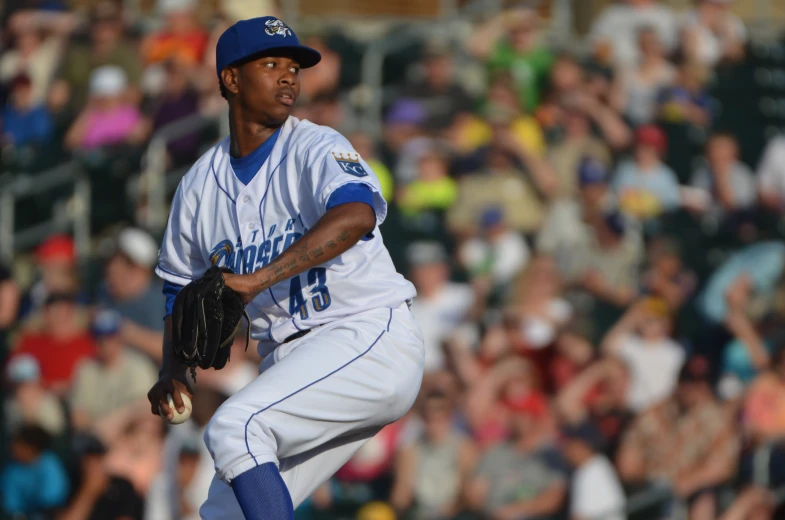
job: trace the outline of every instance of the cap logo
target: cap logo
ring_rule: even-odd
[[[270,36],[280,35],[284,37],[292,35],[291,30],[280,20],[276,19],[272,19],[265,22],[265,33]]]

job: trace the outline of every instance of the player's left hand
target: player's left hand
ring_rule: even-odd
[[[258,290],[254,288],[254,285],[250,275],[235,274],[229,273],[224,273],[225,285],[241,296],[243,303],[247,304],[259,294]]]

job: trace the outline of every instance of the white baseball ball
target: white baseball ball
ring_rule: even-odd
[[[183,423],[191,416],[192,408],[192,403],[188,395],[181,393],[181,395],[185,409],[182,413],[178,412],[171,394],[167,394],[167,401],[169,406],[173,412],[173,416],[171,419],[167,419],[165,414],[159,405],[159,414],[167,420],[171,424],[175,425]]]

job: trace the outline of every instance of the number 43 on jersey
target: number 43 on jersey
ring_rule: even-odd
[[[323,311],[329,307],[331,303],[331,297],[328,289],[326,285],[326,269],[322,267],[317,267],[309,270],[306,277],[307,281],[306,291],[308,296],[304,296],[300,276],[298,275],[292,278],[290,283],[289,302],[289,313],[293,316],[298,313],[302,320],[308,319],[309,315],[307,297],[310,297],[310,302],[312,307],[315,312],[319,312]]]

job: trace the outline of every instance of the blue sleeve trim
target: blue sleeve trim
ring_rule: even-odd
[[[182,288],[183,286],[168,281],[164,281],[163,287],[163,291],[162,291],[166,298],[165,309],[165,317],[172,314],[174,302],[177,294]]]
[[[368,185],[363,183],[350,183],[341,186],[332,193],[328,200],[326,208],[328,210],[338,205],[353,202],[362,202],[367,204],[375,210],[372,191]]]
[[[368,185],[363,183],[350,183],[339,187],[329,197],[326,208],[328,210],[339,205],[352,202],[361,202],[367,204],[376,212],[374,204],[374,193]],[[373,239],[373,233],[369,233],[360,240],[367,241]]]

